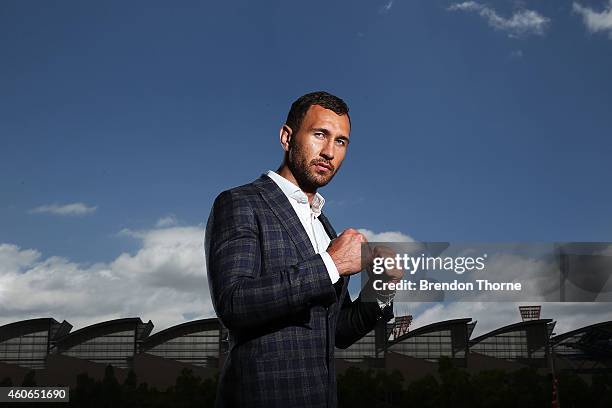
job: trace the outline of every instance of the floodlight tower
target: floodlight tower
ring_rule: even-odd
[[[528,321],[534,320],[538,320],[540,319],[541,311],[541,305],[533,305],[531,306],[519,306],[519,309],[521,317],[523,322]]]

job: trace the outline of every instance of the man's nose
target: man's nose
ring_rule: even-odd
[[[328,160],[332,160],[334,157],[334,146],[333,139],[331,138],[330,137],[326,144],[324,145],[322,151],[321,149],[320,155],[327,159]]]

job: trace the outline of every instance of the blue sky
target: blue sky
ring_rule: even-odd
[[[612,75],[612,3],[607,0],[570,2],[549,0],[471,2],[433,1],[189,2],[4,1],[0,5],[0,140],[0,245],[1,297],[5,305],[21,288],[34,297],[39,280],[53,281],[46,300],[0,309],[2,321],[44,313],[83,322],[144,311],[123,305],[121,297],[102,311],[79,314],[68,303],[58,308],[65,268],[76,271],[70,283],[92,274],[121,282],[120,260],[131,260],[136,274],[155,264],[159,274],[143,296],[160,296],[160,288],[168,289],[178,304],[195,304],[197,292],[183,298],[180,291],[197,278],[199,257],[194,240],[207,217],[214,197],[222,190],[251,181],[267,169],[275,169],[283,158],[277,134],[292,101],[303,93],[323,89],[343,97],[350,106],[353,127],[347,159],[335,180],[320,192],[328,199],[324,210],[338,231],[348,227],[364,228],[377,233],[396,231],[419,240],[489,242],[526,241],[611,241],[612,221],[610,210]],[[159,247],[185,249],[194,258],[183,265],[191,271],[181,284],[171,280],[172,272],[180,269],[181,256],[169,251],[168,259],[157,259]],[[205,300],[197,305],[164,317],[164,323],[211,313]],[[19,281],[29,274],[40,273],[34,280]]]

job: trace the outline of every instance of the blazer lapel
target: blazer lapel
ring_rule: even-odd
[[[331,225],[331,224],[328,219],[327,219],[323,213],[321,213],[318,218],[321,222],[326,232],[330,238],[332,240],[336,238],[337,236],[336,232]]]
[[[296,246],[302,258],[306,259],[315,255],[316,253],[308,236],[302,224],[293,208],[285,195],[273,180],[264,174],[252,183],[260,190],[260,192],[263,198],[285,228]],[[319,219],[323,225],[326,232],[333,241],[337,236],[336,232],[327,218],[321,212]],[[345,277],[340,277],[340,280],[334,285],[341,303],[345,294],[348,281]]]
[[[262,196],[281,223],[289,233],[303,260],[315,255],[316,253],[308,236],[301,222],[287,198],[282,191],[270,177],[263,175],[252,183],[259,188]]]

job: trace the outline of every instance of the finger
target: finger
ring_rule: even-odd
[[[360,247],[364,248],[365,253],[364,254],[365,261],[367,265],[369,265],[374,262],[373,261],[375,254],[374,256],[373,250],[369,244],[365,244],[367,245],[363,245]]]

